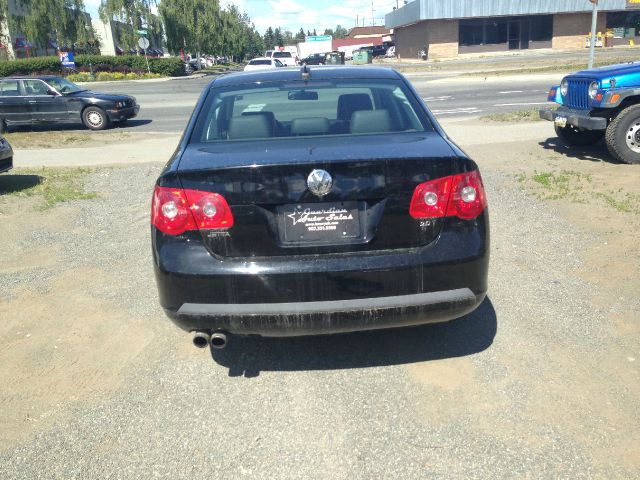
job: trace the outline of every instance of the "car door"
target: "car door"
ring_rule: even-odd
[[[4,79],[0,81],[0,118],[10,124],[15,123],[29,123],[31,119],[31,115],[28,106],[27,99],[24,95],[20,87],[20,80],[16,79]]]
[[[31,79],[27,80],[23,80],[23,87],[27,96],[27,102],[31,114],[31,118],[34,123],[45,123],[68,120],[69,116],[67,102],[63,96],[56,93],[50,94],[54,91],[45,82],[39,79]]]

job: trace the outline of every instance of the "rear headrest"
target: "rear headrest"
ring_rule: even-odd
[[[372,104],[370,96],[367,94],[360,93],[358,94],[341,94],[338,100],[337,120],[342,121],[349,121],[355,111],[364,110],[372,110]]]
[[[354,112],[351,118],[350,130],[352,134],[381,133],[392,131],[391,119],[387,110],[381,109],[379,110],[367,110]]]
[[[271,121],[269,116],[265,114],[252,114],[232,118],[229,127],[227,135],[229,140],[236,139],[265,138],[273,137],[273,124]]]
[[[291,121],[291,135],[317,135],[328,134],[330,129],[329,120],[324,117],[313,117],[309,118],[297,118]]]

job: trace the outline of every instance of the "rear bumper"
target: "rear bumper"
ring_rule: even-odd
[[[447,321],[470,313],[481,303],[486,293],[489,257],[488,217],[486,213],[474,221],[452,221],[456,226],[445,227],[436,241],[424,247],[412,249],[329,255],[288,256],[275,259],[221,259],[212,257],[202,244],[193,238],[188,241],[167,238],[153,228],[155,271],[161,305],[169,317],[183,330],[225,330],[231,333],[270,336],[288,336],[333,333],[406,326]]]
[[[448,321],[472,312],[484,299],[484,294],[475,294],[468,288],[461,289],[400,296],[358,299],[354,300],[315,302],[258,304],[184,304],[177,312],[167,311],[168,316],[179,326],[186,330],[222,330],[237,334],[252,334],[266,336],[287,336],[342,333],[356,331],[408,326]],[[215,328],[211,327],[214,318]]]
[[[600,117],[591,117],[590,114],[591,110],[577,110],[564,107],[560,107],[556,110],[546,109],[540,109],[539,114],[540,118],[549,121],[555,122],[556,118],[560,116],[566,118],[568,124],[580,128],[588,130],[605,130],[607,127],[607,119]]]

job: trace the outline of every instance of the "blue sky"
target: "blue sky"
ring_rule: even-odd
[[[356,16],[359,16],[361,26],[363,14],[367,26],[372,24],[372,2],[376,24],[380,25],[384,23],[384,15],[392,10],[397,0],[332,0],[234,0],[227,2],[222,0],[221,4],[234,3],[242,10],[247,12],[254,22],[261,33],[269,26],[278,27],[296,32],[301,28],[313,31],[314,27],[321,34],[325,28],[334,28],[338,24],[348,29],[354,26],[356,21]],[[87,9],[93,18],[97,18],[97,8],[100,4],[100,0],[84,0]]]

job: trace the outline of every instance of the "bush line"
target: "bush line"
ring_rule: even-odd
[[[120,56],[78,55],[75,57],[76,73],[86,73],[92,71],[96,73],[104,72],[126,74],[130,73],[143,74],[148,71],[146,62],[144,57],[130,55]],[[15,75],[41,75],[50,74],[59,75],[65,73],[58,57],[51,56],[0,62],[0,77]],[[171,57],[169,58],[148,58],[149,66],[152,73],[162,76],[181,76],[185,74],[184,64],[180,58]]]

